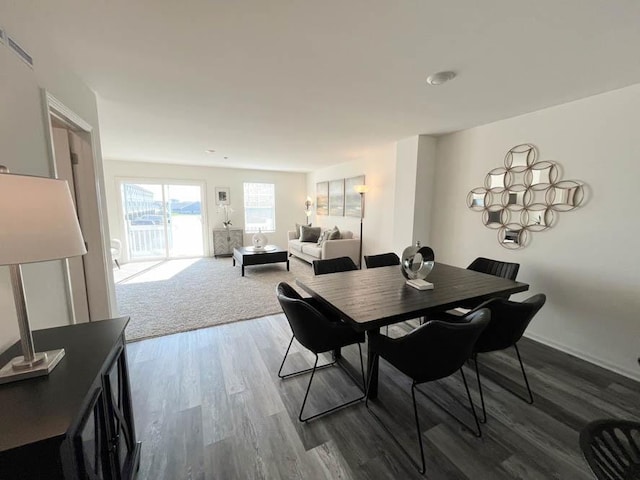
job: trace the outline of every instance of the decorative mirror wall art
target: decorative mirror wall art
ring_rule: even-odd
[[[557,163],[550,161],[537,161],[537,150],[532,144],[523,144],[514,147],[507,152],[503,167],[495,168],[488,172],[484,180],[484,186],[472,189],[467,196],[467,207],[482,214],[482,222],[488,228],[498,230],[498,240],[501,246],[511,249],[526,247],[532,232],[542,232],[553,226],[559,212],[567,212],[580,206],[584,199],[584,188],[581,182],[560,179],[560,169]]]

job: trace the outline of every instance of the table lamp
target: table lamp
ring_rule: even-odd
[[[0,165],[0,264],[9,266],[12,287],[20,334],[22,355],[14,358],[0,369],[0,384],[43,375],[48,375],[64,356],[64,348],[45,352],[35,352],[28,316],[21,268],[21,264],[68,258],[85,254],[86,250],[67,181],[40,177],[10,174],[6,167]]]

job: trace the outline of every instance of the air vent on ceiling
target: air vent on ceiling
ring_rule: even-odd
[[[31,67],[33,67],[33,58],[9,36],[7,36],[7,43],[10,48],[26,63]]]

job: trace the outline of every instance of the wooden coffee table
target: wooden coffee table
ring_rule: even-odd
[[[241,267],[242,276],[244,277],[245,271],[245,266],[260,265],[274,263],[286,262],[287,271],[289,271],[289,259],[287,250],[284,250],[274,245],[268,245],[262,250],[254,250],[249,247],[235,247],[233,253],[233,266],[235,266],[237,261]]]

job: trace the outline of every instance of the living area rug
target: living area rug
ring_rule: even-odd
[[[296,278],[308,279],[313,276],[312,265],[291,256],[289,273],[283,263],[246,267],[243,278],[239,266],[233,267],[231,258],[210,258],[175,260],[163,262],[115,285],[120,315],[132,317],[125,333],[128,341],[170,334],[274,314],[282,311],[276,297],[275,289],[279,282],[284,281],[294,286]]]

